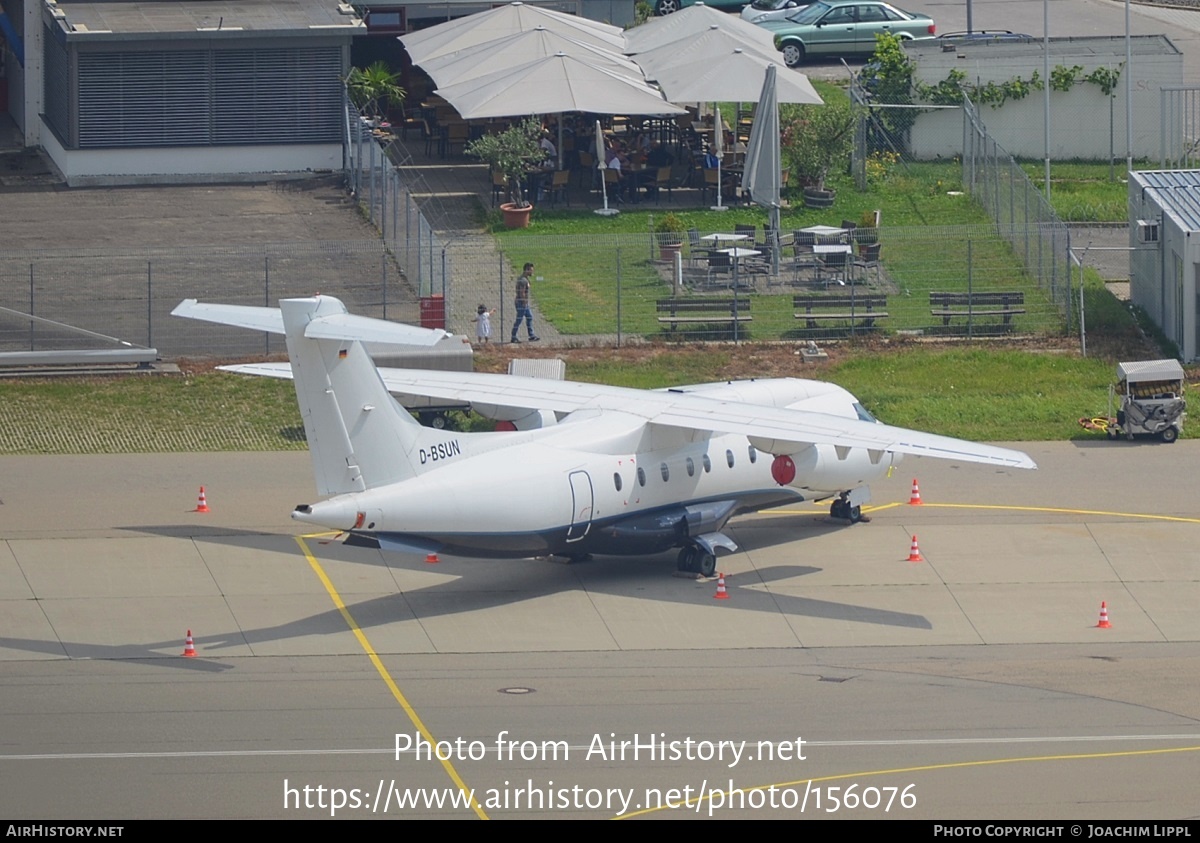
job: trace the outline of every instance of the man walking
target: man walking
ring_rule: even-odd
[[[525,322],[529,341],[535,342],[541,339],[533,333],[533,318],[530,299],[530,282],[533,272],[534,264],[526,262],[522,274],[517,278],[516,285],[515,301],[516,319],[512,327],[511,338],[511,343],[520,343],[517,334],[523,318]]]

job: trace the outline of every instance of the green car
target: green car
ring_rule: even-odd
[[[808,55],[836,55],[869,54],[875,51],[877,33],[890,33],[906,40],[932,39],[935,35],[935,23],[930,17],[905,11],[884,2],[857,0],[818,0],[810,5],[796,11],[783,20],[769,20],[757,24],[775,33],[775,45],[782,52],[785,63],[790,67],[800,65]]]

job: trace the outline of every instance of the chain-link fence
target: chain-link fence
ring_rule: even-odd
[[[444,244],[419,208],[408,185],[387,153],[389,142],[393,137],[390,129],[376,129],[372,121],[350,108],[349,138],[346,148],[347,184],[369,221],[379,230],[385,247],[394,254],[397,266],[420,297],[446,296],[450,269]]]
[[[311,295],[317,291],[342,298],[355,313],[418,324],[422,318],[422,301],[400,270],[393,252],[377,241],[218,248],[0,253],[0,331],[0,352],[71,350],[118,347],[102,337],[158,348],[163,357],[260,355],[284,351],[283,337],[261,335],[173,317],[169,313],[183,298],[259,306],[277,306],[279,298]]]

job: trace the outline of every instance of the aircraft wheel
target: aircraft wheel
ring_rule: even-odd
[[[861,506],[854,506],[849,509],[849,519],[853,522],[858,522],[861,518]]]
[[[845,519],[850,518],[848,502],[842,498],[838,498],[833,501],[830,506],[830,517],[834,518]]]
[[[697,569],[700,574],[705,577],[713,577],[716,571],[716,557],[712,554],[702,551],[698,551]]]
[[[681,548],[677,560],[677,570],[684,572],[694,573],[698,572],[698,558],[699,549],[693,545],[688,544]]]

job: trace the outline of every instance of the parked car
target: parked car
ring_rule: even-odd
[[[813,0],[755,0],[751,4],[743,8],[741,14],[742,19],[755,24],[770,20],[782,20],[798,8],[810,5]]]
[[[655,14],[660,16],[670,14],[692,5],[698,2],[702,2],[708,6],[725,11],[736,12],[742,9],[749,0],[651,0]]]
[[[876,34],[891,33],[905,40],[933,39],[936,34],[934,20],[926,15],[908,12],[884,2],[856,0],[817,0],[808,6],[794,11],[783,20],[767,21],[757,24],[775,33],[775,46],[782,52],[785,63],[790,67],[798,66],[810,55],[834,55],[869,54],[875,52]]]

